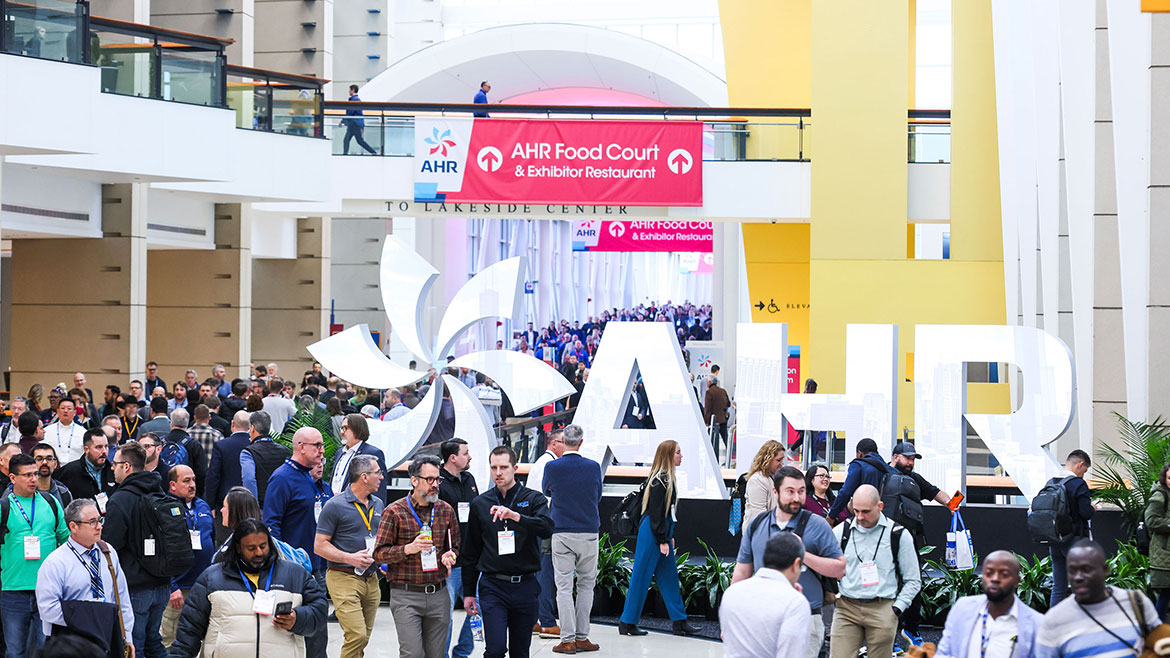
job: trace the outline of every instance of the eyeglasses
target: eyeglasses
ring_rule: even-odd
[[[316,442],[312,443],[306,442],[302,442],[298,445],[302,445],[317,449],[323,449],[323,442]]]
[[[120,465],[124,465],[130,463],[127,461],[123,461],[115,460],[111,462],[114,466]]]
[[[418,476],[413,476],[416,478],[423,481],[433,485],[434,484],[441,479],[441,476],[428,477]]]
[[[50,456],[38,456],[34,458],[34,462],[38,463],[53,462],[57,461],[56,457]]]
[[[368,471],[360,473],[360,475],[368,475],[381,474],[381,470],[377,470],[375,471]]]
[[[827,473],[822,473],[814,476],[814,478],[819,479],[830,479],[830,475]]]
[[[79,521],[79,524],[85,524],[89,525],[94,528],[101,528],[104,524],[104,518],[98,517],[93,519],[87,520],[83,520]]]

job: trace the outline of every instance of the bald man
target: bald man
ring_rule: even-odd
[[[273,537],[307,552],[312,562],[313,574],[321,588],[325,590],[324,566],[314,550],[316,523],[322,509],[312,471],[323,462],[323,438],[319,431],[311,427],[303,427],[294,432],[292,456],[273,472],[267,486],[263,508],[263,521],[269,528]],[[327,641],[327,629],[323,629],[319,634],[306,638],[306,658],[324,658]]]
[[[833,531],[846,557],[845,577],[840,581],[840,593],[831,631],[830,658],[855,658],[861,646],[866,644],[869,656],[880,657],[891,655],[900,617],[921,588],[921,578],[912,536],[882,513],[883,507],[878,490],[872,485],[862,484],[853,492],[852,501],[855,519],[838,525]]]
[[[1001,550],[990,553],[982,562],[981,577],[984,594],[960,598],[949,612],[938,650],[939,654],[956,658],[1003,658],[1033,656],[1038,632],[1044,616],[1022,602],[1016,595],[1020,582],[1020,563],[1014,554]]]

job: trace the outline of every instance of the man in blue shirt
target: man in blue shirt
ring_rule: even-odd
[[[894,473],[894,469],[884,462],[880,454],[876,443],[873,439],[865,438],[858,442],[856,458],[849,464],[846,477],[842,487],[837,496],[827,518],[835,520],[846,507],[858,487],[864,484],[870,484],[880,491],[886,475]]]
[[[598,645],[588,639],[593,594],[598,568],[598,535],[600,528],[599,507],[602,491],[602,478],[600,464],[579,454],[584,432],[577,424],[566,426],[562,434],[564,449],[562,456],[548,463],[544,468],[543,488],[551,503],[554,531],[552,538],[552,559],[556,585],[556,594],[561,630],[561,642],[553,650],[558,653],[589,652],[598,650]],[[574,575],[576,575],[576,598],[574,602]]]
[[[480,87],[480,88],[475,95],[473,101],[474,104],[488,104],[487,94],[490,92],[491,86],[488,81],[482,81]],[[487,112],[478,112],[473,114],[474,117],[481,118],[486,118],[490,116]]]
[[[208,504],[196,496],[196,479],[193,469],[183,464],[178,464],[169,470],[168,493],[183,503],[195,558],[192,567],[185,573],[173,579],[168,605],[164,611],[160,630],[163,644],[169,649],[174,640],[179,617],[187,594],[197,579],[210,564],[216,551],[213,540],[213,518]]]
[[[346,128],[346,133],[343,140],[343,154],[348,156],[351,139],[355,139],[360,146],[371,154],[376,156],[376,151],[365,141],[363,136],[365,124],[362,110],[358,108],[351,108],[346,110],[346,118],[341,122]],[[357,85],[349,85],[350,95],[348,99],[351,102],[361,102]]]
[[[319,431],[311,427],[302,427],[293,435],[293,454],[272,475],[268,483],[263,510],[263,520],[274,538],[285,541],[294,547],[303,549],[309,554],[313,568],[313,575],[321,589],[325,592],[324,566],[314,550],[316,523],[323,506],[318,496],[318,489],[311,471],[323,462],[323,438]],[[306,657],[311,658],[326,658],[327,628],[314,636],[306,637]]]

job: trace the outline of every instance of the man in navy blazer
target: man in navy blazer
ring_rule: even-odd
[[[1018,599],[1016,591],[1020,583],[1020,564],[1014,555],[1006,551],[995,551],[984,559],[982,567],[982,584],[985,594],[960,598],[949,612],[936,656],[958,658],[1032,658],[1035,654],[1037,635],[1043,616]]]
[[[236,413],[231,422],[231,434],[213,445],[205,490],[205,500],[211,505],[214,512],[218,512],[222,506],[225,497],[232,487],[242,486],[242,475],[240,461],[240,453],[250,445],[250,424],[249,413],[241,410]]]
[[[369,432],[367,420],[363,414],[347,414],[341,422],[341,437],[344,443],[343,449],[338,451],[335,456],[330,482],[335,492],[343,491],[349,484],[349,469],[354,456],[367,455],[375,457],[384,475],[387,470],[383,451],[367,443]],[[387,497],[386,478],[383,478],[376,495],[385,502]]]

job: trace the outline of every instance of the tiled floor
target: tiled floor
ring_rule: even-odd
[[[723,656],[722,644],[713,641],[680,637],[654,632],[642,637],[619,636],[615,626],[593,625],[590,639],[602,648],[597,652],[579,655],[598,657],[687,658],[719,658]],[[366,658],[398,658],[399,654],[393,619],[388,607],[380,607],[373,636],[365,652]],[[545,640],[533,635],[531,655],[547,658],[561,655],[551,652],[558,640]],[[332,622],[329,626],[329,658],[338,658],[343,636],[339,626]],[[456,629],[462,624],[463,611],[455,611]],[[474,658],[482,657],[483,645],[478,643]]]

